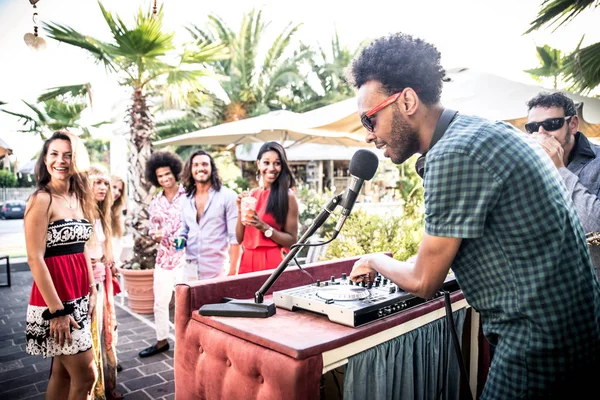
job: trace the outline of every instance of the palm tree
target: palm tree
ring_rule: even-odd
[[[145,165],[152,152],[151,142],[154,134],[153,116],[148,103],[150,98],[160,98],[167,106],[177,106],[187,101],[195,102],[202,87],[197,78],[210,74],[205,64],[226,57],[224,46],[217,43],[205,43],[199,42],[193,48],[186,46],[181,53],[174,53],[175,46],[173,33],[163,31],[163,13],[162,6],[156,15],[150,11],[144,12],[140,9],[131,28],[126,25],[119,16],[114,16],[99,2],[100,9],[112,37],[112,42],[104,42],[76,31],[70,27],[54,23],[44,24],[49,37],[85,50],[90,54],[97,63],[102,63],[108,71],[117,74],[122,85],[129,87],[132,93],[132,102],[127,111],[127,118],[129,126],[129,159],[130,167],[128,177],[130,191],[134,203],[128,211],[128,224],[134,239],[134,256],[128,263],[132,268],[150,269],[154,267],[155,245],[148,235],[148,216],[147,207],[153,195],[152,185],[144,178]]]
[[[571,82],[574,90],[583,93],[589,92],[600,85],[600,42],[581,48],[583,37],[575,51],[566,58],[562,72],[567,81]],[[555,30],[577,17],[580,13],[589,8],[597,8],[600,4],[599,0],[544,0],[541,8],[536,19],[530,23],[530,27],[525,33],[527,34],[547,25],[556,25]]]
[[[539,60],[541,65],[534,69],[530,69],[523,71],[530,74],[535,79],[539,81],[544,77],[553,77],[553,88],[557,90],[558,84],[558,78],[560,75],[563,68],[565,58],[562,54],[560,50],[552,48],[547,45],[541,46],[543,47],[537,46],[536,48],[538,60]]]
[[[263,60],[258,57],[264,40],[262,40],[269,24],[262,21],[262,10],[257,12],[253,9],[243,17],[239,32],[233,32],[218,15],[209,15],[209,22],[206,29],[193,25],[187,29],[197,42],[204,43],[222,42],[230,48],[231,58],[219,61],[213,65],[217,73],[228,78],[220,83],[230,100],[224,109],[224,121],[228,122],[262,114],[269,111],[282,108],[280,97],[281,91],[288,87],[290,83],[301,82],[303,78],[298,69],[298,65],[309,53],[304,50],[297,50],[288,55],[292,38],[301,25],[289,23],[279,34],[268,49]]]
[[[308,66],[314,79],[309,84],[309,79],[304,79],[298,84],[293,84],[286,98],[282,100],[288,109],[298,112],[303,112],[341,101],[355,96],[355,91],[347,82],[345,78],[345,70],[358,50],[352,51],[348,48],[340,44],[338,33],[336,31],[331,42],[331,48],[329,52],[319,45],[318,51],[313,50],[308,46],[304,44],[300,47],[310,55],[304,61]]]
[[[37,104],[33,104],[24,100],[21,101],[28,107],[30,114],[20,113],[4,109],[0,111],[17,117],[24,127],[18,132],[27,132],[37,134],[44,139],[53,133],[52,132],[64,129],[72,130],[74,133],[78,133],[80,137],[85,139],[90,137],[90,126],[80,124],[81,113],[92,103],[91,88],[89,83],[73,85],[51,88],[37,98]],[[99,123],[91,125],[91,127],[97,127],[110,122],[104,121]]]

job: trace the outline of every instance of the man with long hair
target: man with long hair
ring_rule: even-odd
[[[146,178],[153,186],[162,188],[152,200],[148,209],[150,224],[150,233],[154,241],[158,243],[158,250],[156,258],[154,273],[154,314],[157,342],[139,353],[139,357],[148,357],[169,350],[170,346],[168,341],[169,325],[169,306],[175,285],[184,281],[183,266],[183,254],[170,245],[171,240],[181,227],[181,208],[185,193],[183,187],[177,182],[182,169],[182,162],[179,156],[173,153],[165,151],[153,152],[147,163],[146,170]]]
[[[237,208],[236,202],[237,194],[232,190],[223,186],[213,157],[201,149],[192,154],[185,164],[182,176],[182,182],[185,188],[186,196],[183,202],[182,223],[179,236],[185,238],[186,273],[189,279],[207,279],[219,276],[236,274],[240,256],[240,247],[236,240]]]

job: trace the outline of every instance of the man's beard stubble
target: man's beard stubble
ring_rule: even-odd
[[[420,144],[418,134],[402,117],[398,111],[394,110],[391,128],[390,141],[388,144],[388,151],[390,155],[390,160],[395,164],[401,164],[419,151]]]
[[[205,184],[210,182],[211,180],[211,175],[206,175],[208,176],[204,179],[198,179],[195,175],[194,178],[195,183]]]

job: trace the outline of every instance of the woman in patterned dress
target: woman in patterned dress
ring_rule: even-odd
[[[238,217],[236,228],[236,238],[243,248],[238,274],[276,268],[283,259],[282,250],[286,249],[297,242],[298,222],[298,204],[292,189],[295,185],[295,180],[288,163],[285,149],[278,142],[267,142],[260,148],[257,158],[257,163],[261,186],[248,193],[242,193],[237,197]],[[248,218],[241,213],[241,204],[242,198],[247,195],[256,198],[256,211]]]
[[[35,169],[37,188],[28,201],[24,221],[26,245],[28,261],[34,280],[26,320],[26,350],[29,354],[53,357],[50,377],[46,392],[46,399],[88,399],[97,375],[93,361],[90,322],[95,307],[97,292],[93,282],[93,274],[91,264],[84,250],[85,244],[92,234],[91,218],[93,206],[86,177],[78,171],[70,134],[56,131],[44,144]]]

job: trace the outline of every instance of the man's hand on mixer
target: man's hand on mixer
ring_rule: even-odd
[[[382,253],[378,254],[370,254],[363,257],[356,261],[354,265],[350,275],[350,279],[355,282],[370,281],[372,282],[375,278],[377,270],[378,259],[381,257],[388,257]]]

